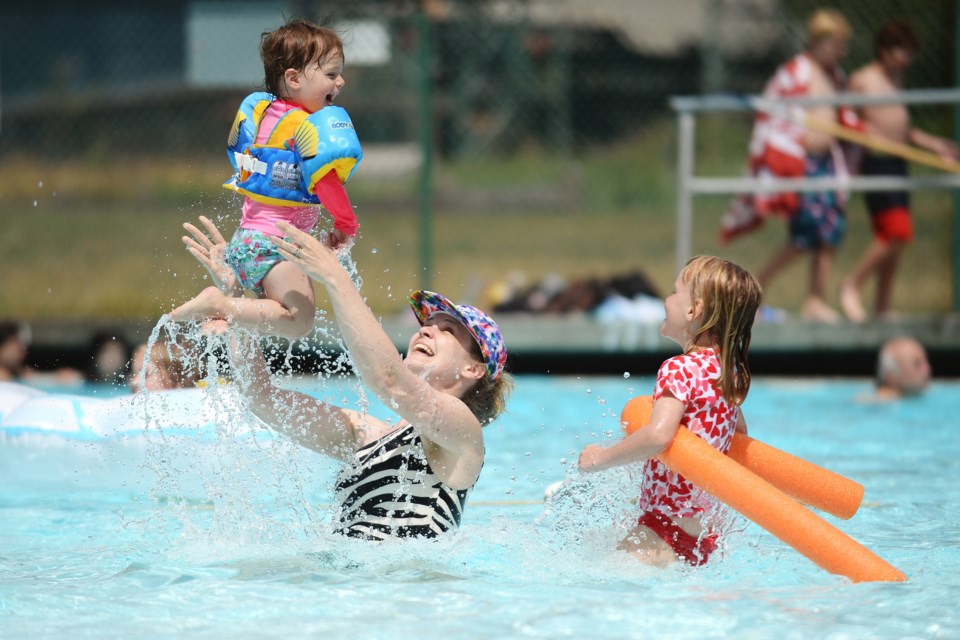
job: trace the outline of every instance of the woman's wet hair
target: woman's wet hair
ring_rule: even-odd
[[[514,382],[512,376],[504,370],[495,381],[485,367],[483,377],[471,388],[464,395],[461,399],[478,419],[483,426],[489,424],[505,411],[507,400],[514,387]],[[484,360],[478,343],[474,341],[471,355],[482,363]]]

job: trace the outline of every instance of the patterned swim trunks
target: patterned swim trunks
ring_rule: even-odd
[[[275,243],[270,235],[260,231],[240,228],[236,231],[225,251],[225,261],[233,270],[243,288],[253,291],[260,297],[264,295],[262,283],[267,274],[275,265],[283,260]]]
[[[823,247],[838,247],[843,239],[846,227],[846,220],[842,203],[836,192],[831,190],[823,192],[801,192],[799,210],[789,220],[789,237],[791,245],[796,248],[805,250]],[[835,165],[831,154],[821,156],[807,156],[805,171],[807,177],[827,177],[836,175]]]

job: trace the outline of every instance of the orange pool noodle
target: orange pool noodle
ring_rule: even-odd
[[[849,519],[856,513],[862,503],[864,492],[864,486],[840,475],[737,432],[734,437],[727,455],[792,497],[805,504],[843,519]]]
[[[772,485],[730,458],[722,454],[682,426],[671,445],[658,456],[663,463],[702,489],[722,501],[796,550],[829,572],[847,577],[854,582],[887,581],[906,581],[906,575]]]
[[[845,576],[855,582],[880,581],[906,581],[904,574],[828,523],[775,486],[681,427],[671,445],[658,456],[664,464],[769,532],[829,572]],[[625,407],[621,417],[625,427],[631,433],[649,422],[652,405],[651,397],[633,398]]]
[[[731,458],[800,502],[829,513],[839,518],[848,519],[856,513],[862,503],[864,492],[863,486],[840,475],[740,433],[736,433],[727,454]],[[652,396],[638,396],[629,401],[622,412],[621,420],[628,435],[638,428],[649,423],[653,405]]]

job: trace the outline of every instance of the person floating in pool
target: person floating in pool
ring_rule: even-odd
[[[239,286],[256,294],[257,300],[227,295],[211,286],[170,314],[177,321],[229,316],[232,322],[248,327],[264,327],[272,333],[291,339],[303,337],[312,329],[316,310],[313,286],[301,270],[285,261],[276,246],[279,222],[287,222],[299,230],[310,231],[317,225],[320,203],[333,216],[333,229],[324,233],[327,246],[348,249],[359,227],[343,185],[349,180],[363,156],[352,122],[344,109],[332,105],[344,87],[342,42],[333,30],[298,19],[263,35],[260,48],[267,92],[252,93],[242,102],[228,139],[228,155],[236,172],[226,186],[244,195],[242,220],[226,251],[226,260],[235,272]]]
[[[891,339],[885,342],[879,351],[877,363],[875,399],[879,401],[895,400],[900,398],[920,395],[929,385],[931,378],[931,367],[924,346],[914,338],[904,336]]]
[[[513,379],[504,369],[508,354],[499,327],[487,314],[469,305],[456,305],[440,294],[418,290],[409,299],[421,327],[411,338],[405,359],[401,357],[331,248],[289,224],[277,225],[287,239],[276,242],[282,256],[327,290],[345,346],[362,382],[400,417],[391,423],[354,410],[329,404],[308,395],[275,387],[258,343],[233,331],[230,356],[240,373],[233,378],[250,400],[250,410],[267,425],[301,445],[347,463],[336,483],[336,532],[352,537],[373,540],[414,537],[431,538],[459,527],[467,496],[477,481],[484,461],[483,428],[503,412]],[[232,273],[221,260],[226,242],[212,222],[203,218],[209,237],[198,230],[188,242],[193,254],[226,290],[232,290]]]
[[[168,390],[194,388],[202,384],[206,375],[206,367],[203,358],[197,357],[201,350],[199,343],[195,342],[185,335],[162,335],[152,344],[143,342],[134,348],[130,361],[129,385],[131,392]]]
[[[667,566],[679,558],[694,566],[704,564],[717,546],[720,532],[705,517],[718,511],[716,500],[654,458],[671,444],[681,424],[723,453],[728,450],[736,430],[746,433],[746,423],[740,408],[749,391],[751,379],[748,357],[753,322],[763,294],[758,279],[736,264],[709,255],[692,258],[679,273],[672,292],[666,299],[661,335],[682,346],[684,354],[667,359],[660,367],[655,381],[651,422],[612,446],[588,445],[579,456],[579,471],[593,472],[645,460],[637,524],[618,547],[655,566]]]

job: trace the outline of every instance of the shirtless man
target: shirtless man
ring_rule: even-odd
[[[864,322],[868,316],[861,302],[860,290],[872,273],[877,275],[875,314],[881,318],[889,316],[894,277],[902,251],[913,235],[913,226],[909,208],[909,193],[901,192],[868,192],[865,197],[875,238],[852,272],[841,284],[840,305],[847,317],[854,322]],[[873,95],[892,95],[903,89],[903,74],[912,62],[917,40],[908,24],[901,22],[892,22],[881,29],[875,36],[875,59],[854,73],[850,83],[850,90]],[[907,108],[901,104],[863,106],[860,114],[870,135],[900,143],[911,143],[955,162],[959,151],[953,142],[913,128]],[[864,175],[907,176],[907,166],[902,158],[867,152],[861,170]]]
[[[807,192],[796,194],[796,206],[789,219],[788,241],[759,272],[758,278],[765,289],[771,279],[803,253],[811,253],[811,266],[808,293],[802,309],[802,317],[815,321],[836,321],[839,316],[826,302],[826,293],[836,248],[842,241],[846,226],[842,200],[835,191],[825,192]],[[785,97],[829,97],[843,89],[843,77],[838,65],[844,56],[851,31],[849,24],[839,12],[823,9],[814,13],[808,21],[808,42],[805,50],[780,68],[764,93],[778,92]],[[837,165],[843,161],[836,141],[832,136],[814,128],[804,128],[796,124],[794,130],[784,127],[774,137],[794,136],[804,152],[803,175],[810,177],[826,177],[836,175],[842,168]],[[835,124],[840,122],[840,109],[830,105],[805,108],[802,114],[803,119]]]

